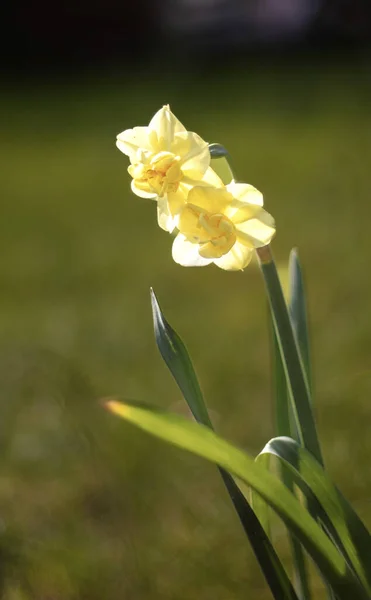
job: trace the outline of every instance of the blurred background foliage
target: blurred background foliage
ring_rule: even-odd
[[[370,488],[371,286],[367,265],[371,262],[370,217],[371,96],[368,41],[369,3],[316,2],[316,11],[307,3],[285,2],[286,7],[303,6],[295,26],[257,28],[256,14],[274,15],[274,2],[236,3],[226,17],[224,2],[137,2],[129,6],[111,3],[57,4],[52,10],[41,0],[30,5],[8,4],[2,41],[8,51],[1,55],[9,76],[0,100],[4,120],[0,142],[2,217],[0,221],[0,595],[7,600],[184,599],[270,598],[215,468],[142,434],[104,412],[98,399],[110,395],[148,401],[187,415],[183,400],[158,354],[153,337],[148,288],[154,286],[167,318],[188,344],[217,430],[255,455],[273,434],[267,308],[260,274],[255,264],[244,273],[225,273],[215,269],[183,269],[171,260],[171,238],[156,226],[155,205],[130,194],[127,160],[114,146],[115,134],[129,127],[146,123],[167,102],[184,124],[210,142],[221,142],[230,150],[237,177],[263,190],[267,209],[277,218],[277,236],[273,246],[285,282],[288,251],[298,245],[306,277],[314,362],[314,382],[319,429],[329,472],[367,524],[371,524]],[[288,557],[283,527],[277,521],[273,534],[283,556]],[[232,35],[245,7],[245,26]]]

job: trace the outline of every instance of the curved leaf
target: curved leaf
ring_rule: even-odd
[[[333,588],[338,600],[370,600],[370,597],[348,566],[346,561],[332,542],[306,510],[278,479],[255,463],[253,458],[218,436],[208,428],[173,414],[135,403],[125,403],[112,400],[106,402],[106,407],[112,412],[152,434],[177,446],[192,452],[217,464],[245,482],[264,498],[301,542],[315,562],[325,578]]]
[[[307,486],[312,494],[316,497],[332,527],[329,533],[338,538],[345,555],[365,587],[371,592],[371,536],[362,522],[351,506],[331,481],[321,465],[316,461],[312,455],[291,438],[285,437],[280,437],[270,440],[262,451],[260,455],[269,454],[274,455],[284,462],[294,475],[296,483],[306,492],[306,488],[301,485],[303,483]]]
[[[238,516],[273,595],[276,600],[299,600],[291,583],[274,548],[260,523],[258,518],[231,475],[219,466],[220,473]],[[153,290],[151,290],[151,299],[156,342],[162,356],[180,389],[196,421],[212,429],[212,426],[198,381],[191,360],[184,344],[179,336],[165,319]]]
[[[323,463],[322,455],[315,422],[311,405],[310,392],[306,375],[298,346],[273,257],[269,246],[256,249],[265,282],[280,353],[286,377],[287,386],[301,444],[305,447],[316,457],[319,462]]]

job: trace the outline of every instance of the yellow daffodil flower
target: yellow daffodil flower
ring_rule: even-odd
[[[128,170],[133,179],[131,184],[132,190],[138,196],[158,200],[158,221],[160,226],[167,231],[172,231],[174,227],[174,218],[180,211],[192,186],[205,184],[220,185],[221,183],[218,177],[210,167],[210,155],[208,144],[198,135],[187,130],[166,105],[155,114],[147,127],[136,127],[124,131],[118,135],[116,145],[125,154],[129,157],[131,163]]]
[[[273,217],[263,209],[263,195],[251,185],[233,182],[222,188],[194,186],[188,194],[187,203],[181,211],[177,220],[177,225],[179,232],[173,243],[172,255],[175,261],[184,266],[202,266],[214,263],[219,267],[226,270],[237,270],[244,269],[251,260],[254,249],[267,245],[275,235],[275,225]]]

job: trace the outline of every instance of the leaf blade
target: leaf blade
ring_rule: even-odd
[[[262,452],[277,456],[292,472],[299,486],[303,481],[319,502],[332,525],[332,532],[335,536],[339,536],[341,544],[355,571],[365,587],[371,592],[371,537],[363,523],[351,506],[331,481],[323,468],[313,456],[292,439],[283,437],[279,437],[269,441]]]
[[[280,600],[298,600],[296,593],[269,539],[261,525],[257,516],[231,475],[219,466],[220,474],[260,566],[275,599]],[[194,368],[186,348],[180,337],[165,319],[153,290],[151,290],[151,300],[156,341],[160,352],[182,393],[196,421],[212,429],[212,426]]]
[[[187,420],[176,415],[134,403],[123,403],[111,400],[106,403],[107,409],[151,434],[217,464],[244,481],[258,492],[270,505],[297,536],[318,566],[326,580],[331,584],[339,600],[347,600],[351,597],[358,600],[369,600],[369,596],[354,575],[337,549],[315,521],[296,499],[277,478],[255,464],[254,459],[218,436],[207,427]]]

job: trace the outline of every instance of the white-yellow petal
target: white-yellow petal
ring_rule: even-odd
[[[226,186],[228,191],[231,193],[235,201],[242,203],[246,203],[255,205],[259,206],[263,206],[264,202],[263,199],[263,195],[253,186],[248,184],[242,183],[237,183],[233,181]]]
[[[253,255],[253,251],[249,248],[245,246],[237,241],[229,252],[223,256],[213,261],[219,267],[225,270],[229,270],[233,271],[240,270],[244,269],[250,262]]]
[[[206,171],[202,178],[200,185],[208,185],[216,187],[223,187],[223,184],[224,185],[222,180],[214,170],[210,167],[206,170]]]
[[[244,222],[236,225],[237,238],[242,243],[250,247],[258,248],[269,244],[275,234],[275,222],[273,217],[268,212],[262,209],[255,217]]]
[[[176,218],[172,216],[171,212],[170,212],[168,203],[166,198],[159,198],[157,202],[157,213],[158,225],[165,231],[172,233],[176,225]]]
[[[212,214],[223,214],[225,211],[227,206],[232,200],[231,195],[227,192],[225,188],[217,188],[209,186],[195,186],[190,191],[187,198],[187,203],[194,205]]]
[[[182,182],[181,182],[176,192],[169,191],[166,196],[170,212],[174,217],[180,213],[184,206],[185,206],[188,194],[188,190],[187,186],[182,185]]]
[[[242,204],[238,201],[238,207],[236,207],[236,201],[233,200],[230,205],[226,209],[226,216],[236,225],[244,222],[255,217],[260,214],[263,209],[261,207],[251,204]]]
[[[174,138],[175,134],[187,131],[182,124],[171,111],[169,106],[167,105],[161,108],[154,116],[151,120],[148,127],[149,130],[156,133],[158,147],[157,151],[170,151]]]
[[[172,256],[175,262],[183,266],[205,266],[213,262],[212,259],[208,259],[204,258],[199,255],[199,245],[189,242],[185,236],[179,233],[176,237],[173,243],[172,250]]]
[[[143,189],[136,184],[139,182],[133,179],[131,182],[131,188],[134,194],[142,198],[155,199],[157,198],[157,194],[147,190],[148,189]],[[146,187],[148,186],[143,186]]]
[[[202,178],[199,177],[193,178],[183,175],[182,182],[183,183],[189,186],[189,189],[196,186],[207,187],[214,187],[219,188],[223,187],[223,182],[213,170],[209,167],[206,171],[202,176]]]
[[[139,148],[145,150],[151,150],[151,147],[148,135],[148,127],[134,127],[134,128],[126,130],[118,134],[116,144],[119,150],[128,156],[132,162],[135,162],[137,152]]]
[[[193,132],[185,132],[176,134],[171,146],[171,151],[177,156],[181,156],[181,166],[183,174],[189,177],[199,179],[206,171],[210,164],[210,154],[208,144],[197,134]]]

